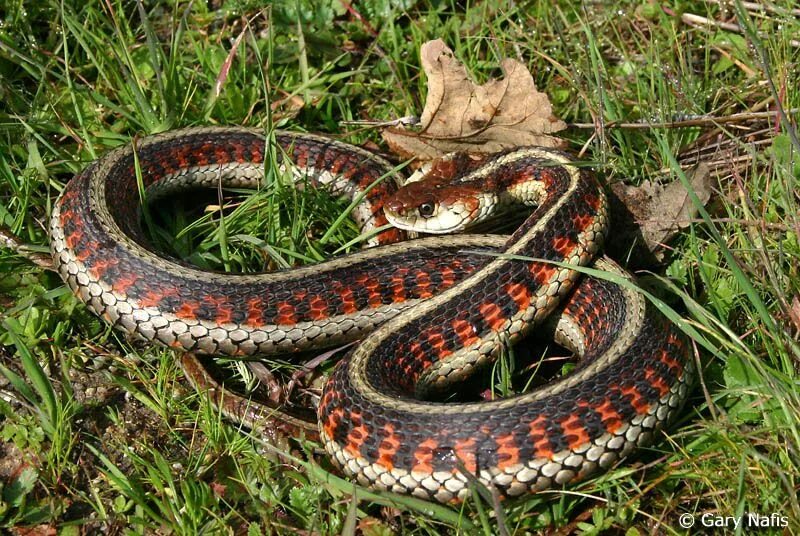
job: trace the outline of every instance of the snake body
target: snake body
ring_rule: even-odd
[[[239,128],[202,128],[176,131],[146,138],[108,153],[70,181],[53,207],[50,230],[52,254],[61,277],[94,312],[134,337],[198,353],[235,356],[294,352],[363,340],[336,367],[324,390],[318,411],[320,438],[336,464],[365,485],[447,502],[465,498],[474,477],[509,497],[568,483],[611,465],[638,445],[648,444],[685,400],[692,374],[686,340],[634,289],[597,278],[582,277],[563,264],[588,265],[597,255],[607,228],[606,196],[594,178],[574,166],[567,155],[544,148],[521,148],[458,165],[443,163],[434,173],[456,172],[457,190],[474,194],[478,183],[518,194],[537,207],[511,237],[468,235],[434,237],[391,244],[405,237],[400,229],[385,229],[384,207],[390,215],[406,209],[408,188],[396,192],[389,164],[367,151],[317,136],[277,132],[275,151],[261,133]],[[375,243],[385,245],[313,266],[267,274],[216,274],[189,267],[154,252],[139,224],[140,187],[153,195],[200,186],[256,186],[264,174],[265,157],[292,160],[294,172],[353,197],[367,191],[354,214],[365,231],[373,231]],[[477,403],[449,403],[426,401],[495,359],[499,352],[556,312],[555,339],[582,357],[576,370],[555,382],[516,397]],[[624,271],[603,258],[595,266],[624,278]],[[477,200],[460,205],[466,212],[484,210]],[[499,257],[475,254],[476,248],[503,253]]]

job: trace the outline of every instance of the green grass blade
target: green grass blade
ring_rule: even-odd
[[[56,423],[58,422],[60,406],[57,401],[57,397],[55,391],[49,378],[42,368],[38,361],[21,338],[9,324],[6,320],[2,325],[6,329],[6,333],[14,344],[20,356],[20,360],[27,377],[32,384],[39,398],[36,404],[38,406],[43,405],[43,411],[46,423],[51,432],[55,430]]]

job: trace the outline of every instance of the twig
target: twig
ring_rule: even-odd
[[[688,25],[697,27],[710,26],[721,28],[721,29],[741,34],[742,30],[737,24],[724,22],[711,19],[698,15],[690,13],[685,13],[681,15],[681,20]]]
[[[369,120],[350,120],[340,121],[340,124],[345,125],[351,125],[373,127],[411,126],[415,126],[420,123],[420,119],[418,116],[410,115],[387,121]]]
[[[690,13],[683,13],[681,16],[681,21],[690,26],[700,28],[716,27],[728,31],[736,33],[743,34],[744,30],[738,24],[718,21]],[[793,47],[800,48],[800,41],[791,38],[788,43]],[[664,11],[673,16],[676,14],[671,10],[665,7]]]
[[[281,404],[285,402],[281,385],[275,376],[263,362],[259,361],[247,361],[247,367],[253,374],[266,388],[268,392],[267,396],[270,401],[276,404]]]
[[[49,270],[55,270],[52,259],[49,255],[32,250],[29,246],[25,244],[9,229],[0,223],[0,247],[8,248],[18,255],[43,268]]]
[[[313,371],[336,354],[342,350],[352,346],[357,343],[354,341],[327,351],[304,363],[302,367],[293,373],[291,379],[286,385],[285,389],[287,398],[290,395],[298,381]]]
[[[776,117],[776,112],[771,111],[767,112],[748,112],[733,114],[725,116],[702,116],[684,120],[665,122],[612,122],[604,124],[604,128],[637,129],[670,128],[681,128],[745,122]],[[586,129],[592,129],[596,128],[596,123],[570,123],[567,127]],[[800,112],[800,108],[793,108],[784,112],[787,114],[796,114]]]
[[[768,4],[764,4],[753,2],[740,2],[740,5],[749,11],[775,13],[773,14],[800,16],[800,9],[794,9],[778,7]],[[706,0],[707,3],[715,4],[726,9],[732,7],[733,2],[722,0]]]
[[[718,131],[710,131],[700,136],[690,144],[683,148],[679,156],[679,161],[683,162],[686,157],[698,155],[711,155],[717,153],[730,152],[745,147],[753,147],[763,145],[771,145],[774,136],[771,128],[762,128],[758,130],[753,130],[747,133],[744,138],[740,137],[733,138],[727,137],[723,138],[722,133]],[[712,142],[715,137],[718,140]]]
[[[359,21],[367,32],[370,33],[373,37],[377,37],[378,33],[372,25],[353,7],[352,3],[344,0],[340,0],[341,5],[345,8],[348,13]]]
[[[732,218],[714,218],[709,221],[716,223],[730,223],[745,226],[760,227],[766,230],[772,230],[782,232],[787,232],[793,228],[785,224],[774,223],[770,223],[758,220],[752,220]],[[686,225],[692,223],[705,223],[705,220],[698,218],[690,218],[688,219],[671,219],[667,220],[651,219],[637,220],[637,223],[667,223],[679,225]]]

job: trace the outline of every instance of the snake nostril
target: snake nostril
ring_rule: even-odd
[[[398,213],[402,211],[403,204],[400,200],[393,198],[387,201],[384,206],[385,209],[394,213]]]

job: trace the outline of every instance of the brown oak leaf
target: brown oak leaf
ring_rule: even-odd
[[[427,76],[428,94],[418,130],[390,127],[381,133],[392,151],[405,158],[415,157],[421,160],[431,160],[452,152],[491,153],[510,148],[528,145],[564,147],[565,141],[550,135],[566,128],[566,124],[554,116],[548,96],[537,90],[530,72],[521,62],[507,58],[500,63],[505,77],[479,85],[473,81],[466,70],[441,39],[424,43],[421,49],[421,64]]]
[[[629,267],[636,268],[652,267],[664,259],[665,252],[664,245],[672,239],[680,229],[687,227],[696,215],[698,210],[681,181],[675,180],[666,185],[651,181],[644,181],[639,187],[616,182],[610,186],[611,215],[614,228],[614,239],[607,242],[606,249],[615,258],[630,258]],[[708,165],[702,163],[685,173],[693,190],[704,206],[709,200],[712,193],[712,184]]]

